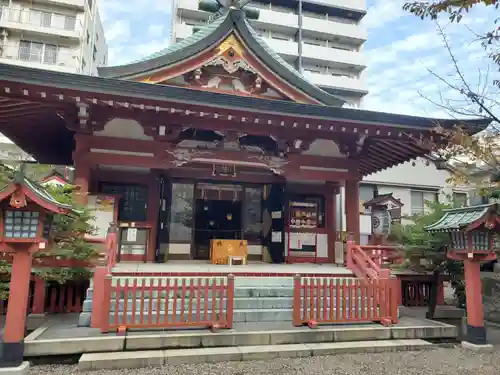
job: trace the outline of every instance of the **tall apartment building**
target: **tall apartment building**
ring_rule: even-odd
[[[259,19],[252,21],[254,28],[271,48],[299,70],[307,79],[333,94],[344,98],[346,102],[354,106],[359,106],[361,100],[368,92],[367,82],[363,74],[367,64],[363,51],[363,45],[367,38],[367,29],[359,23],[366,13],[365,0],[260,0],[252,1],[249,5],[260,9]],[[176,42],[186,38],[209,20],[211,13],[199,10],[199,0],[174,0],[173,12],[172,40]]]
[[[98,13],[96,0],[0,0],[0,63],[5,63],[64,72],[97,75],[97,67],[107,65],[107,46],[104,35],[103,27]]]

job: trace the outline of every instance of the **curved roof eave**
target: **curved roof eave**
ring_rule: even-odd
[[[187,38],[169,47],[148,59],[120,66],[98,68],[99,76],[106,78],[128,79],[149,72],[153,72],[165,67],[181,62],[204,51],[226,37],[234,29],[252,52],[272,71],[278,76],[307,95],[323,104],[331,106],[341,106],[347,101],[323,90],[307,80],[296,70],[286,62],[262,41],[252,28],[244,16],[244,12],[237,9],[230,9],[227,13],[215,20]]]

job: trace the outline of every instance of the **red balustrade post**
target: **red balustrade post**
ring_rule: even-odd
[[[401,284],[400,280],[396,277],[392,277],[390,280],[390,307],[392,323],[394,324],[398,322],[398,309],[401,302]]]
[[[303,322],[302,323],[301,316],[301,277],[298,273],[294,277],[293,295],[293,299],[292,322],[294,326],[301,326]]]
[[[103,300],[102,308],[100,311],[101,316],[100,317],[100,325],[101,333],[109,333],[110,319],[111,302],[112,290],[112,275],[106,275],[102,283],[103,287],[103,294],[102,292]],[[114,309],[119,309],[118,304]],[[124,303],[127,303],[126,299]]]
[[[108,274],[107,267],[97,267],[94,269],[93,284],[92,309],[91,320],[91,328],[100,328],[103,322],[101,322],[101,318],[103,315],[102,311],[105,301],[106,303],[104,294],[105,290],[105,278]]]
[[[234,301],[234,275],[230,274],[227,278],[227,301],[226,322],[226,326],[229,330],[233,327],[233,323]]]
[[[346,264],[347,268],[352,269],[353,265],[353,256],[352,254],[353,250],[354,245],[355,247],[355,242],[351,240],[349,240],[347,241],[347,245]]]

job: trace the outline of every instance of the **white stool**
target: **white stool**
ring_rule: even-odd
[[[246,265],[246,257],[242,256],[229,256],[228,259],[228,263],[231,267],[233,265],[233,261],[235,260],[237,261],[241,261],[242,266],[243,265]]]

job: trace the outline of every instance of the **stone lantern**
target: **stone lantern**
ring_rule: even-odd
[[[450,241],[447,253],[447,258],[464,262],[464,268],[466,289],[467,327],[467,340],[462,343],[464,347],[472,349],[491,348],[487,343],[484,322],[482,291],[480,272],[480,263],[496,259],[495,249],[500,229],[499,204],[495,203],[462,208],[445,210],[443,215],[439,221],[425,228],[429,232],[441,232],[448,233]]]
[[[33,254],[48,247],[52,223],[54,214],[67,214],[72,212],[72,207],[58,202],[40,185],[26,178],[22,170],[16,172],[11,182],[6,185],[0,192],[0,252],[9,253],[12,257],[12,264],[10,289],[4,335],[0,345],[0,369],[5,371],[8,367],[11,374],[22,373],[19,368],[28,366],[23,361],[25,325],[28,305],[29,289],[33,258]]]

